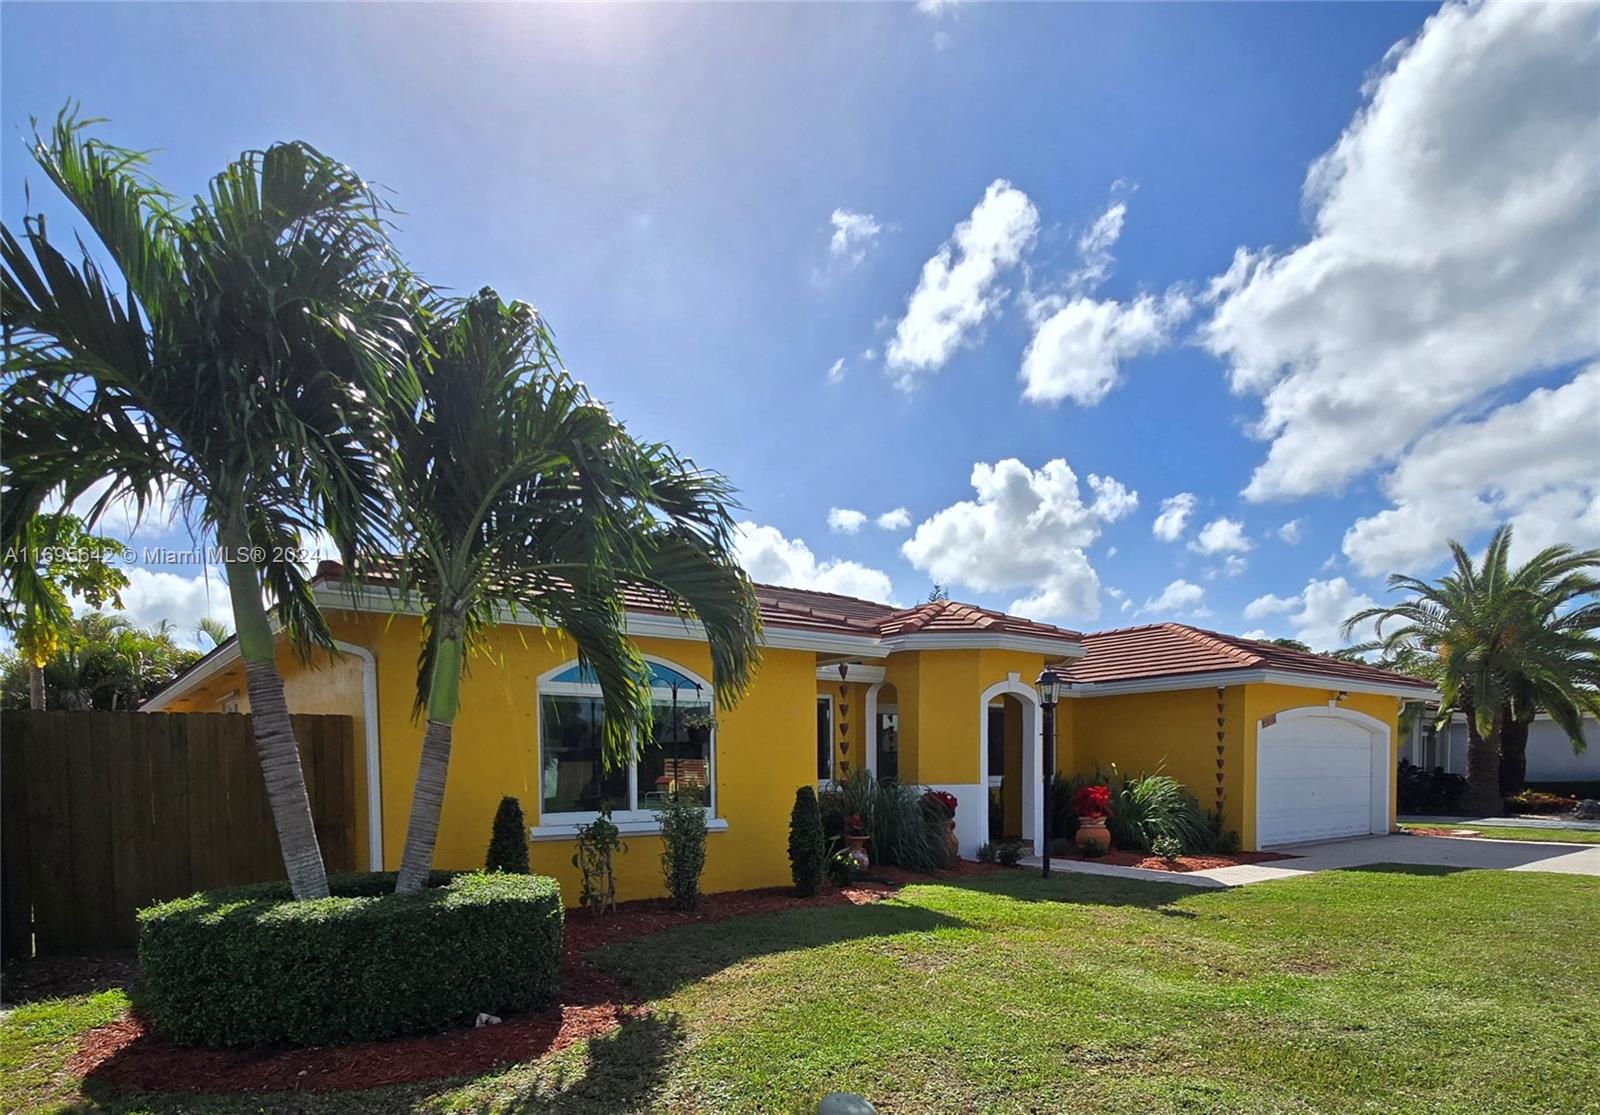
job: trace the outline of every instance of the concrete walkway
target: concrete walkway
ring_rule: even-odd
[[[1388,863],[1444,866],[1459,869],[1496,869],[1516,871],[1539,871],[1600,877],[1600,847],[1553,843],[1396,835],[1383,835],[1277,849],[1298,858],[1182,873],[1123,867],[1078,860],[1052,860],[1052,870],[1171,883],[1203,888],[1231,887],[1298,877],[1320,871]],[[1040,859],[1028,856],[1021,864],[1039,869]]]
[[[1446,827],[1491,827],[1545,829],[1565,829],[1600,832],[1600,821],[1586,821],[1557,817],[1528,817],[1522,816],[1500,817],[1449,817],[1418,815],[1399,816],[1399,821],[1408,824],[1431,825]]]

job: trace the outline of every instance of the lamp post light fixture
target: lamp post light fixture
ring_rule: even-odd
[[[1055,708],[1063,688],[1070,686],[1069,682],[1054,670],[1047,666],[1036,679],[1036,691],[1043,718],[1041,737],[1043,754],[1042,765],[1042,877],[1049,879],[1051,866],[1051,822],[1052,808],[1051,791],[1054,766],[1055,722]]]

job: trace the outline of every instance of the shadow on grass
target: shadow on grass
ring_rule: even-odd
[[[1133,907],[1152,910],[1166,917],[1192,918],[1197,915],[1181,906],[1180,902],[1211,892],[1213,888],[1201,888],[1178,883],[1156,882],[1108,876],[1063,872],[1044,879],[1037,869],[1019,868],[939,882],[943,885],[1007,897],[1017,901],[1084,905]]]
[[[851,940],[965,927],[967,923],[959,918],[895,899],[868,904],[808,907],[710,925],[669,929],[639,940],[607,946],[589,954],[588,959],[629,984],[647,999],[661,997],[728,967],[759,956],[813,948]]]
[[[1460,865],[1423,864],[1413,863],[1383,862],[1357,865],[1336,869],[1341,872],[1379,874],[1397,874],[1423,876],[1444,876],[1477,869]]]

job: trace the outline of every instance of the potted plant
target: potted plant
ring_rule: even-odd
[[[1076,840],[1079,848],[1086,849],[1092,844],[1098,846],[1102,852],[1111,847],[1111,838],[1106,823],[1106,816],[1109,810],[1110,791],[1107,785],[1092,784],[1081,787],[1073,796],[1071,803],[1073,811],[1080,820]]]
[[[948,853],[952,863],[958,856],[959,843],[956,832],[955,817],[958,800],[954,795],[946,791],[929,789],[922,796],[922,805],[931,817],[943,819],[946,823],[946,841]]]
[[[864,870],[870,865],[870,859],[865,849],[870,838],[866,830],[862,817],[858,814],[850,814],[845,820],[845,837],[851,857],[855,859],[860,868]]]

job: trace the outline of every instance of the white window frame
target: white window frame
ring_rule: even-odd
[[[830,740],[828,773],[826,778],[818,778],[817,785],[819,792],[834,784],[837,776],[837,765],[838,735],[835,697],[830,693],[819,693],[817,695],[817,703],[827,702],[828,708],[828,719]]]
[[[533,839],[566,839],[575,835],[578,826],[597,820],[598,811],[574,811],[548,812],[544,811],[543,699],[548,696],[566,696],[600,700],[603,691],[597,683],[552,681],[579,664],[575,658],[540,675],[536,683],[535,706],[536,758],[538,772],[540,823],[529,830]],[[627,775],[629,809],[613,809],[611,819],[625,835],[659,831],[659,819],[655,810],[639,806],[638,762],[629,763]],[[708,829],[721,832],[727,828],[726,821],[717,816],[717,727],[713,724],[708,742],[708,788],[710,799],[705,809]],[[645,661],[666,667],[699,684],[702,703],[715,709],[711,685],[693,671],[669,659],[651,655],[642,655]],[[672,689],[664,686],[651,686],[652,701],[672,702]],[[685,698],[681,687],[677,693],[680,706]]]

